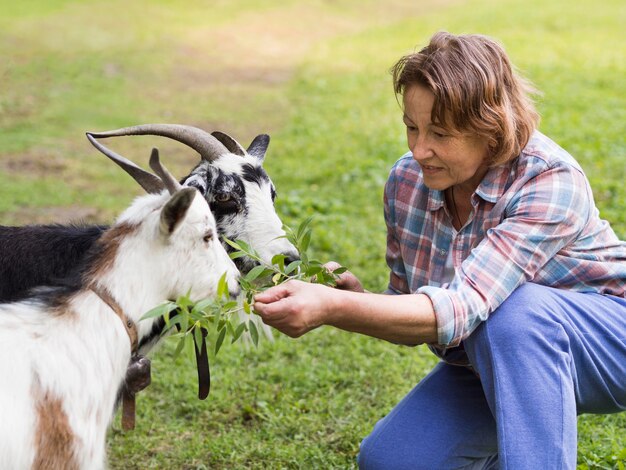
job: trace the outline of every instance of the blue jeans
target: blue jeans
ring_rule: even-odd
[[[626,299],[589,293],[579,293],[527,283],[521,286],[464,341],[465,350],[479,377],[467,368],[440,363],[384,418],[377,423],[372,433],[361,444],[359,463],[360,469],[423,469],[432,470],[465,468],[540,469],[575,469],[577,453],[577,415],[583,413],[612,413],[626,410]]]

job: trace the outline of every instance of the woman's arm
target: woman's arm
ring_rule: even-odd
[[[437,325],[432,305],[427,295],[387,295],[346,291],[325,286],[297,281],[290,281],[255,296],[254,309],[262,318],[265,323],[292,337],[298,337],[319,326],[328,325],[382,339],[398,344],[413,345],[425,343],[435,343],[437,339]]]

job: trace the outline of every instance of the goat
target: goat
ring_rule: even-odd
[[[200,154],[201,160],[181,182],[185,186],[193,186],[203,194],[215,216],[219,235],[232,240],[241,239],[256,250],[264,261],[269,263],[275,254],[285,254],[287,263],[298,258],[297,250],[285,239],[281,221],[274,208],[275,188],[262,166],[269,143],[269,136],[264,134],[257,136],[246,150],[232,137],[217,131],[210,134],[196,127],[167,124],[150,124],[124,128],[112,131],[86,134],[91,143],[126,171],[148,192],[158,192],[163,188],[158,178],[102,145],[96,139],[116,136],[137,135],[156,135],[174,139],[192,148]],[[105,226],[77,226],[48,225],[42,226],[8,227],[0,225],[0,302],[13,301],[23,298],[34,287],[51,283],[66,276],[76,269],[85,253],[105,231]],[[246,273],[257,263],[247,256],[234,261],[240,271]],[[224,243],[226,251],[232,251],[232,247]]]
[[[0,469],[99,469],[105,466],[105,435],[114,410],[117,394],[124,379],[131,356],[145,337],[151,333],[155,319],[139,320],[146,311],[163,301],[187,294],[196,299],[214,296],[221,276],[225,273],[232,297],[238,294],[238,271],[218,240],[216,222],[206,201],[195,188],[183,188],[158,163],[158,153],[153,151],[151,165],[169,191],[139,197],[92,245],[86,257],[85,267],[78,282],[68,282],[62,287],[39,290],[38,294],[17,302],[0,304],[0,375],[6,379],[0,388]]]

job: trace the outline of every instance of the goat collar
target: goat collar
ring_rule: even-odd
[[[94,283],[89,288],[106,304],[107,304],[120,319],[129,337],[131,344],[131,355],[135,355],[138,350],[138,332],[136,324],[125,314],[110,292],[106,288],[102,288]]]
[[[131,344],[131,358],[127,370],[124,384],[121,390],[122,400],[122,426],[124,430],[132,430],[135,426],[135,412],[136,408],[135,395],[149,385],[151,381],[150,374],[150,363],[149,359],[137,354],[138,348],[138,332],[136,324],[125,314],[108,289],[99,287],[93,282],[89,288],[93,292],[120,318],[129,337]]]

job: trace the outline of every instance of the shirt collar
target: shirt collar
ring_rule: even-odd
[[[512,162],[507,163],[490,169],[489,170],[479,185],[475,192],[476,195],[489,202],[495,203],[505,192],[510,175]]]

